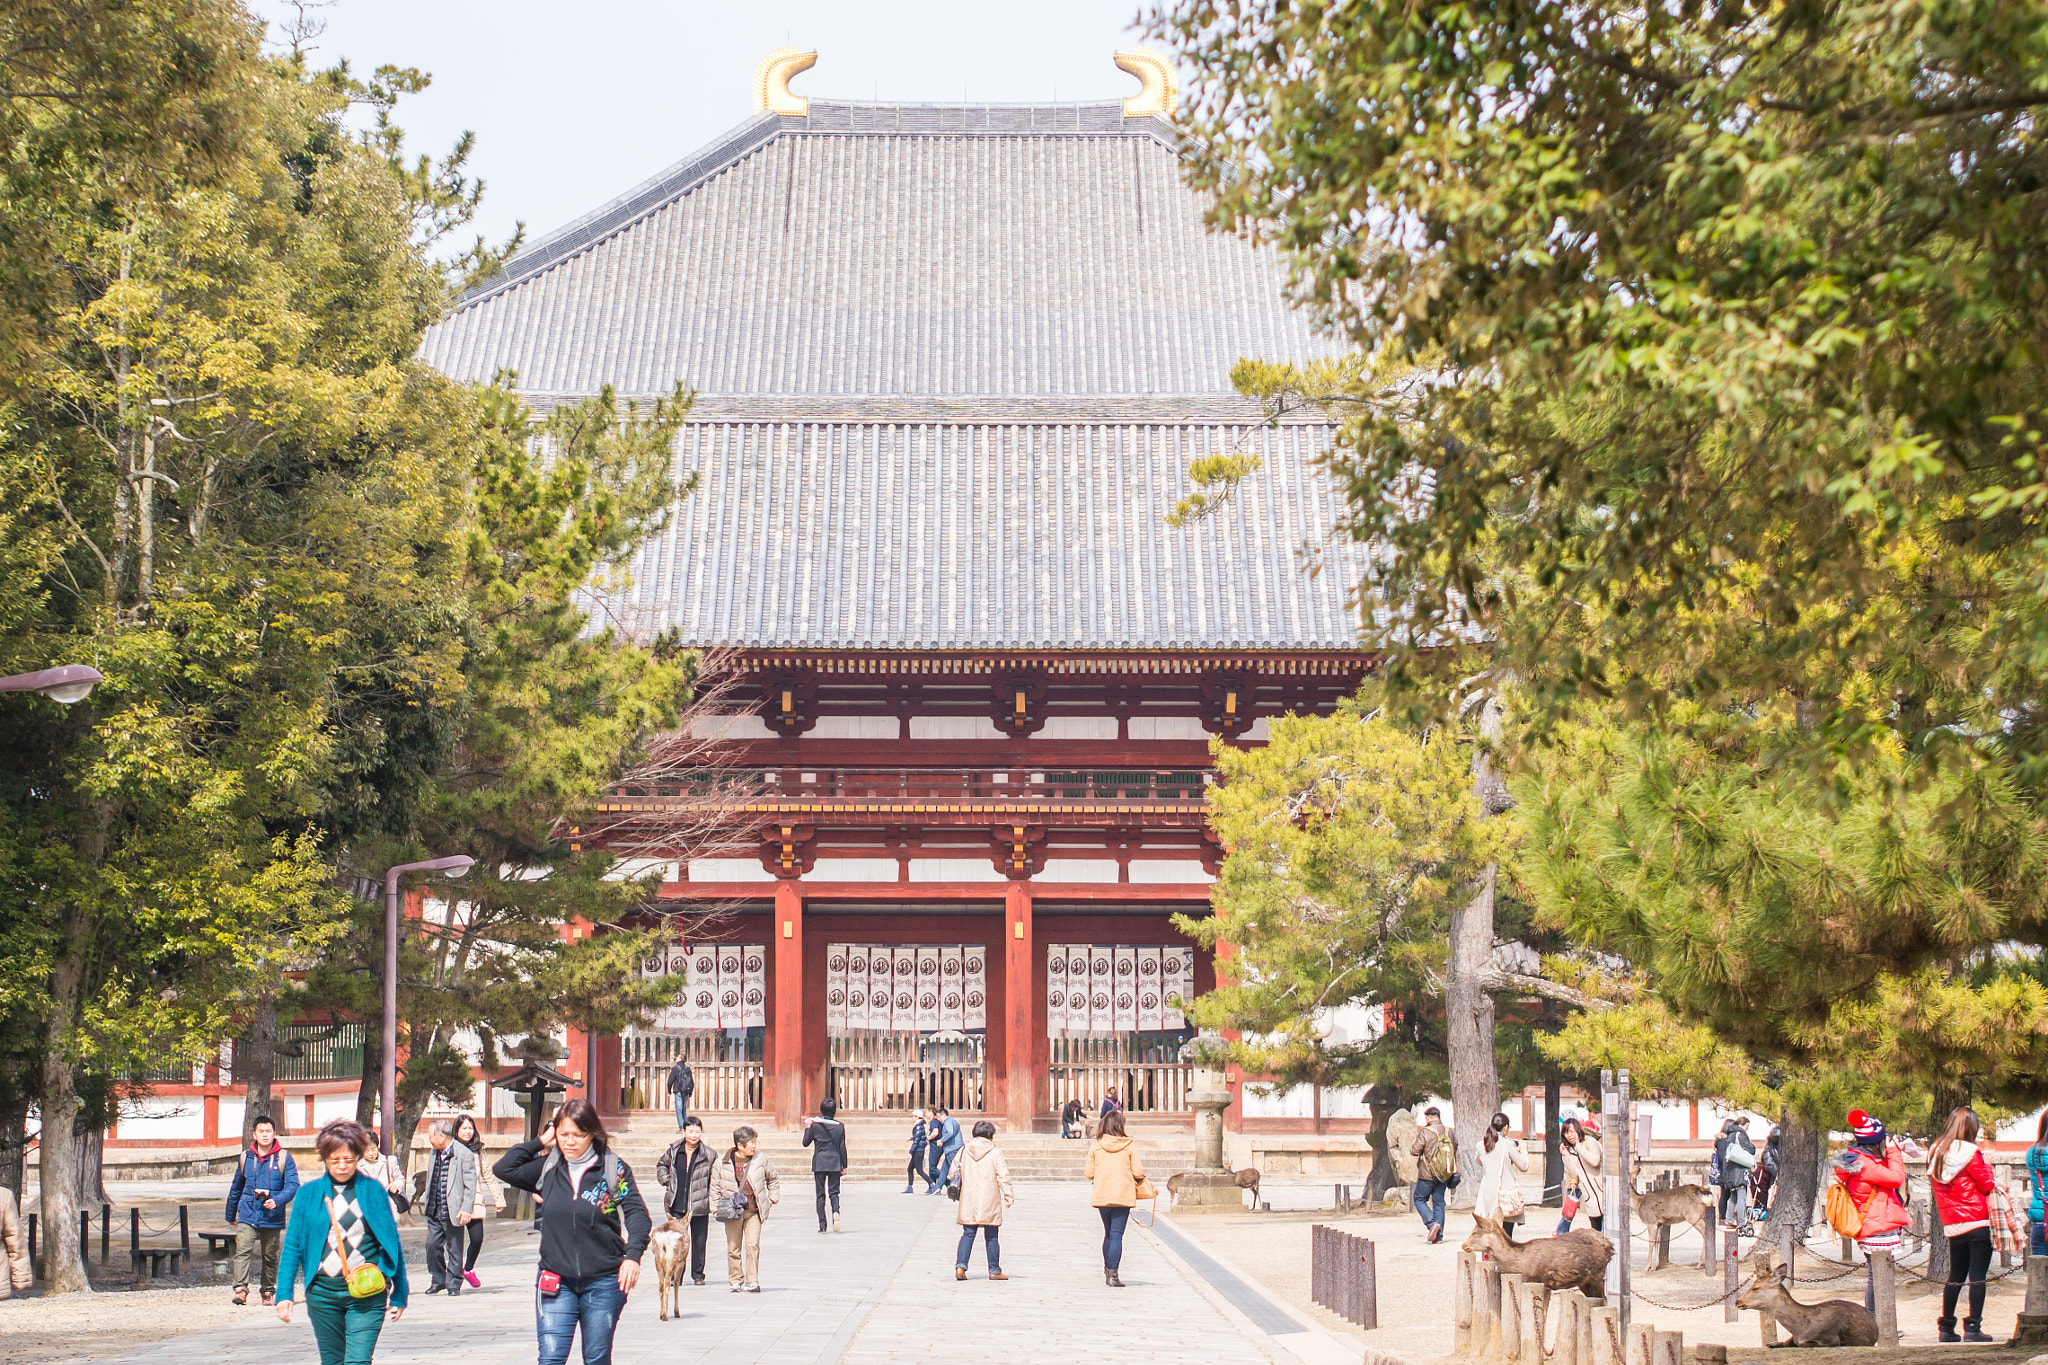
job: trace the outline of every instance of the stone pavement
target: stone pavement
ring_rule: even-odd
[[[1166,1226],[1127,1234],[1121,1291],[1102,1284],[1099,1223],[1083,1184],[1022,1184],[1002,1234],[1007,1283],[989,1282],[978,1245],[970,1281],[953,1280],[954,1206],[942,1197],[903,1196],[893,1184],[862,1182],[845,1186],[846,1233],[820,1236],[811,1215],[809,1183],[792,1179],[764,1237],[762,1294],[733,1294],[724,1286],[723,1230],[712,1227],[708,1286],[683,1289],[683,1317],[662,1323],[650,1279],[635,1293],[619,1328],[613,1356],[618,1365],[740,1365],[753,1361],[907,1365],[1082,1359],[1105,1353],[1131,1364],[1201,1361],[1205,1365],[1296,1365],[1357,1357],[1271,1300]],[[523,1224],[492,1222],[479,1271],[485,1285],[454,1300],[424,1294],[421,1276],[404,1319],[386,1327],[376,1356],[381,1365],[525,1365],[535,1357],[531,1282],[536,1241]],[[125,1365],[281,1365],[317,1358],[302,1308],[288,1327],[252,1304],[248,1317],[118,1353],[69,1356]],[[417,1273],[419,1248],[408,1239],[409,1265]]]

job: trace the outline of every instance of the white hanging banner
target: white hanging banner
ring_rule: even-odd
[[[850,1032],[860,1032],[869,1028],[868,985],[868,970],[870,950],[867,945],[850,945],[847,949],[847,1025]]]
[[[1136,948],[1119,947],[1114,950],[1114,1030],[1120,1033],[1137,1031],[1137,983]]]
[[[826,958],[826,1017],[828,1037],[844,1037],[848,1030],[848,967],[849,947],[844,944],[828,944]]]
[[[1064,1037],[1067,1025],[1067,1000],[1066,945],[1054,944],[1046,947],[1046,1006],[1045,1015],[1048,1038]]]
[[[743,955],[741,945],[721,945],[718,951],[717,984],[718,1002],[718,1018],[714,1026],[724,1031],[742,1027]]]
[[[1161,984],[1162,950],[1156,947],[1142,947],[1137,950],[1137,1030],[1142,1031],[1157,1031],[1163,1028]]]
[[[656,944],[651,947],[647,955],[641,961],[639,968],[639,976],[643,979],[652,979],[661,977],[667,974],[667,966],[666,949],[664,945]]]
[[[1162,1028],[1172,1030],[1186,1028],[1185,1016],[1177,1001],[1184,1002],[1193,995],[1193,948],[1182,947],[1164,949],[1162,961],[1162,988],[1164,999],[1162,1010]]]
[[[687,971],[688,991],[687,998],[688,1010],[686,1026],[692,1029],[711,1030],[716,1028],[717,1012],[716,971],[717,954],[713,950],[701,948],[689,954]]]
[[[743,1027],[765,1027],[766,977],[766,945],[747,945],[744,952],[743,977]]]
[[[939,999],[939,1027],[943,1030],[964,1030],[963,953],[958,946],[940,948]]]
[[[987,994],[986,949],[979,945],[968,945],[963,948],[963,1015],[962,1028],[968,1031],[985,1030],[987,1023]]]
[[[940,950],[935,947],[921,947],[916,950],[916,983],[915,1026],[921,1033],[940,1029]]]
[[[898,947],[892,950],[893,970],[891,1011],[889,1027],[894,1032],[904,1033],[916,1031],[916,948]]]
[[[1108,1034],[1114,1030],[1113,1011],[1113,949],[1108,946],[1089,946],[1088,951],[1089,1008],[1088,1031],[1092,1034]]]

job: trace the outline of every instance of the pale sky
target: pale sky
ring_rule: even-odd
[[[311,57],[318,66],[346,57],[362,74],[386,63],[431,72],[432,87],[400,106],[395,117],[415,150],[441,155],[465,129],[478,135],[470,167],[488,183],[478,225],[495,243],[524,219],[530,242],[651,176],[752,116],[751,79],[760,57],[785,44],[818,51],[818,64],[791,83],[797,94],[859,100],[1010,102],[1100,100],[1136,93],[1137,81],[1112,66],[1111,52],[1135,46],[1138,0],[1044,0],[999,4],[981,0],[786,0],[716,5],[701,1],[593,0],[575,5],[518,0],[341,0],[312,12],[327,24]],[[251,0],[273,24],[293,11],[279,0]]]

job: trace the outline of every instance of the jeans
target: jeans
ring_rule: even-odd
[[[458,1293],[463,1285],[462,1266],[466,1234],[449,1217],[425,1217],[426,1227],[425,1259],[430,1281],[430,1288],[446,1288],[451,1294]]]
[[[257,1282],[262,1292],[267,1294],[274,1293],[281,1245],[282,1229],[258,1228],[245,1223],[236,1224],[236,1244],[234,1256],[235,1285],[239,1288]]]
[[[927,1166],[925,1149],[916,1149],[911,1152],[906,1175],[906,1191],[914,1189],[917,1180],[926,1174]]]
[[[813,1172],[816,1197],[816,1209],[820,1231],[824,1231],[827,1226],[827,1210],[828,1198],[831,1213],[836,1216],[840,1211],[840,1194],[841,1172]]]
[[[1104,1267],[1109,1270],[1118,1270],[1120,1265],[1125,1227],[1132,1210],[1127,1206],[1099,1206],[1098,1210],[1104,1227],[1103,1251]]]
[[[2035,1257],[2048,1257],[2048,1224],[2040,1220],[2032,1220],[2029,1224],[2030,1246],[2029,1255]]]
[[[579,1277],[561,1277],[559,1290],[550,1296],[537,1293],[538,1365],[567,1365],[572,1340],[581,1327],[583,1365],[610,1365],[614,1331],[627,1299],[619,1290],[616,1273]]]
[[[1603,1230],[1604,1215],[1588,1215],[1587,1220],[1588,1226],[1594,1230],[1599,1231]],[[1561,1218],[1555,1231],[1555,1235],[1562,1236],[1571,1230],[1572,1218]]]
[[[307,1284],[305,1306],[322,1365],[371,1365],[374,1349],[385,1320],[389,1290],[362,1299],[352,1297],[344,1280],[315,1273]]]
[[[1747,1185],[1722,1187],[1718,1216],[1724,1228],[1745,1226],[1750,1222],[1746,1201]]]
[[[990,1274],[1000,1273],[999,1227],[995,1225],[963,1225],[956,1255],[956,1266],[964,1271],[969,1265],[977,1231],[983,1233]]]
[[[1958,1297],[1967,1279],[1969,1288],[1969,1306],[1968,1321],[1974,1324],[1981,1322],[1986,1291],[1986,1278],[1994,1247],[1990,1228],[1978,1228],[1949,1239],[1950,1265],[1948,1278],[1943,1290],[1943,1319],[1954,1319]]]
[[[687,1120],[687,1114],[688,1096],[678,1093],[673,1096],[678,1131],[681,1132]]]
[[[933,1159],[931,1189],[936,1190],[948,1184],[951,1166],[957,1153],[951,1148],[939,1148]]]
[[[1445,1196],[1447,1187],[1444,1182],[1424,1178],[1415,1180],[1413,1187],[1414,1207],[1426,1227],[1441,1228],[1445,1221]]]

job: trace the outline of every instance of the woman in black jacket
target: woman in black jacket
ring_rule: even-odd
[[[651,1220],[629,1166],[610,1153],[604,1128],[593,1106],[583,1098],[567,1099],[538,1140],[519,1143],[494,1165],[494,1175],[509,1186],[538,1194],[545,1203],[538,1273],[538,1365],[565,1365],[578,1329],[583,1335],[583,1365],[610,1365],[612,1337],[628,1295],[638,1279],[641,1260],[652,1234]]]

